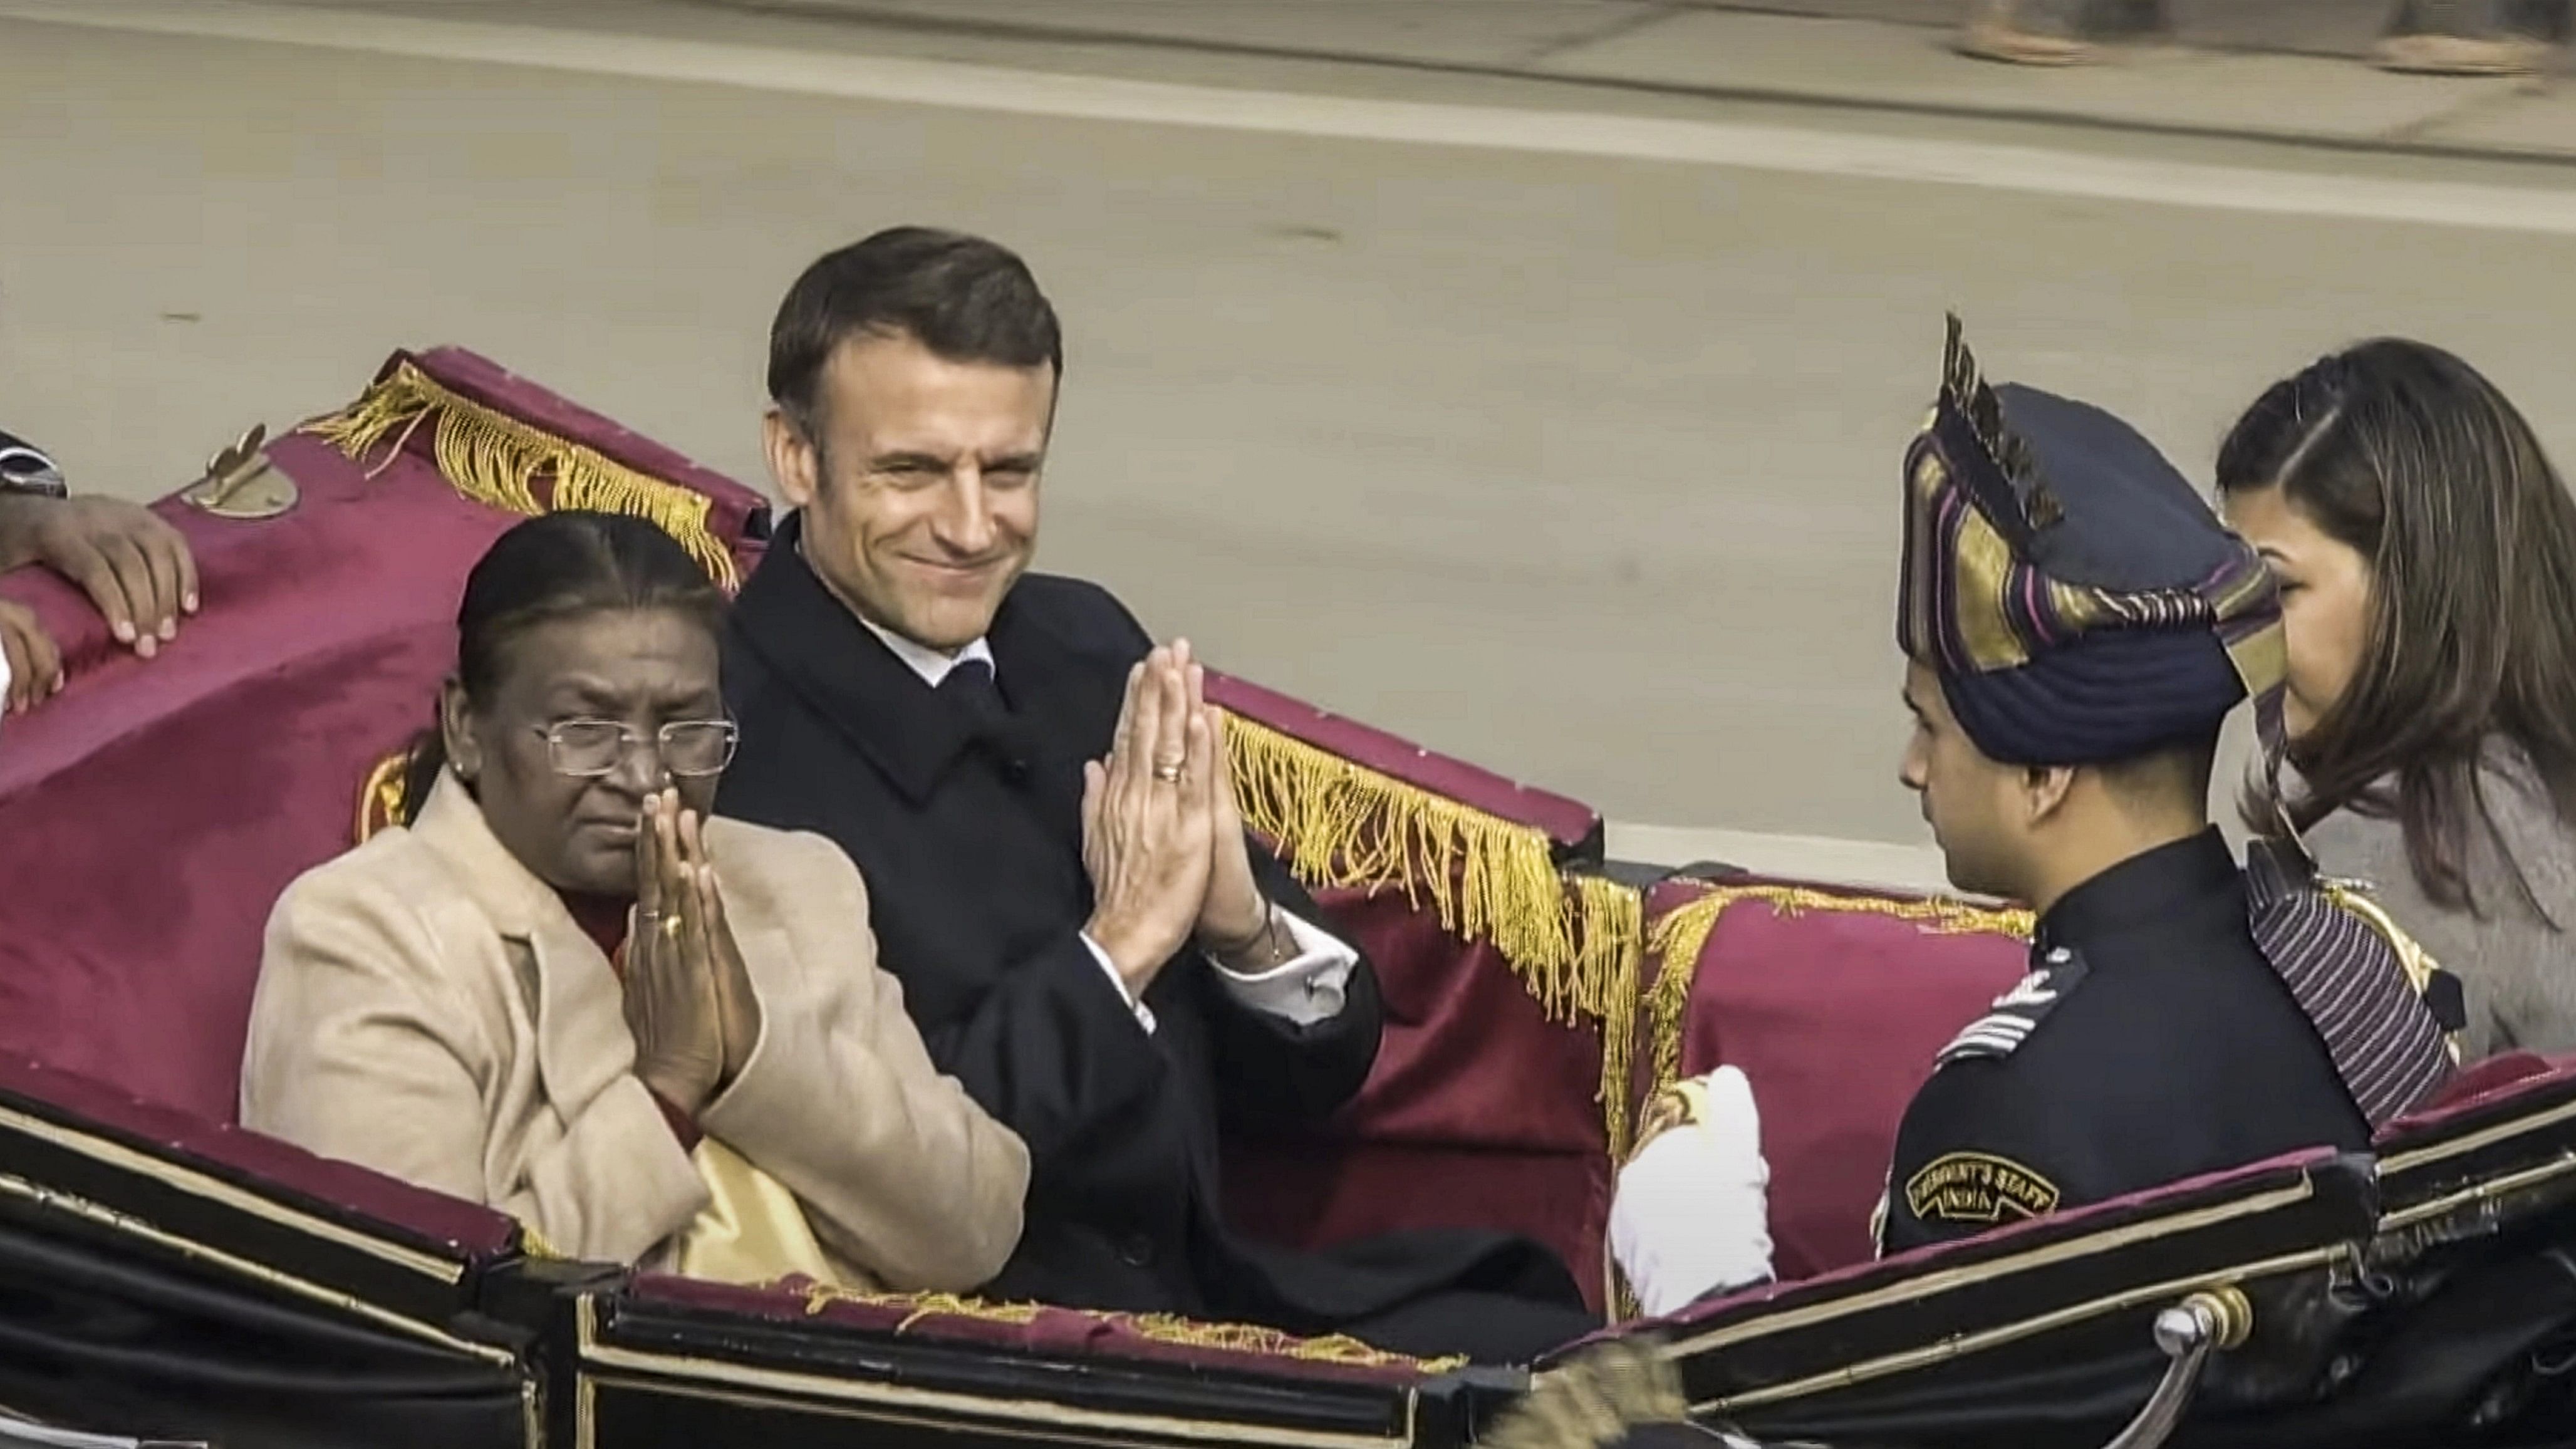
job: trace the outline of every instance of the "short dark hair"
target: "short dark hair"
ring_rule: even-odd
[[[470,701],[487,704],[505,676],[509,648],[535,626],[561,619],[599,612],[670,610],[699,621],[712,635],[720,631],[728,600],[688,551],[654,523],[622,514],[571,510],[536,516],[505,531],[469,572],[457,617],[458,657],[456,676]],[[443,731],[434,717],[431,728],[415,740],[404,770],[403,823],[414,820],[447,762]]]
[[[2416,883],[2439,905],[2484,909],[2469,873],[2473,832],[2484,832],[2514,870],[2510,888],[2538,905],[2486,807],[2478,772],[2491,739],[2518,746],[2564,821],[2576,821],[2576,577],[2576,505],[2525,418],[2490,381],[2453,354],[2417,341],[2377,338],[2325,358],[2271,387],[2233,428],[2219,454],[2215,479],[2222,497],[2280,488],[2291,506],[2370,563],[2373,596],[2365,654],[2343,697],[2287,753],[2306,786],[2299,798],[2278,803],[2301,830],[2339,809],[2399,820]],[[2245,801],[2249,825],[2270,830],[2279,816],[2262,780]]]
[[[2204,734],[2197,734],[2161,745],[2147,753],[2094,767],[2105,785],[2115,796],[2133,805],[2151,807],[2185,805],[2197,810],[2206,810],[2220,741],[2220,728],[2212,727]]]
[[[823,256],[802,272],[783,300],[771,327],[767,382],[771,398],[810,439],[818,423],[823,374],[833,353],[851,337],[868,333],[911,338],[943,360],[1026,368],[1049,365],[1060,379],[1064,362],[1057,315],[1022,258],[996,242],[957,232],[908,225],[885,230]]]

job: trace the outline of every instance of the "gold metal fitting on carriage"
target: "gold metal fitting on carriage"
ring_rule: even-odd
[[[258,520],[279,516],[294,508],[301,495],[295,481],[264,451],[267,438],[265,424],[255,424],[238,441],[213,455],[202,478],[180,495],[186,503],[218,517],[237,520]]]

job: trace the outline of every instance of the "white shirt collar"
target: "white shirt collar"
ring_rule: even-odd
[[[998,671],[986,637],[980,636],[952,654],[940,652],[884,628],[853,611],[853,615],[899,659],[933,688],[937,688],[958,664],[969,661],[980,661],[998,677]]]

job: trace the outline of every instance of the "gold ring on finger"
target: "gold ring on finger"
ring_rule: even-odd
[[[1166,784],[1176,784],[1180,781],[1183,771],[1179,764],[1160,764],[1153,769],[1154,778]]]

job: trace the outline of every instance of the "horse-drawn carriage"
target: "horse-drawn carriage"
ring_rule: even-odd
[[[0,744],[0,1413],[81,1433],[238,1446],[784,1444],[1434,1446],[1473,1444],[1530,1384],[1525,1371],[1419,1360],[1235,1325],[796,1283],[742,1288],[559,1259],[509,1218],[230,1126],[263,920],[288,880],[383,824],[392,763],[453,653],[451,618],[463,570],[518,515],[565,506],[650,516],[728,582],[758,558],[768,517],[758,495],[466,352],[400,354],[350,406],[218,459],[207,480],[160,505],[196,548],[208,610],[153,662],[127,658],[65,587],[36,573],[0,581],[63,640],[72,685]],[[1645,1098],[1682,1075],[1739,1064],[1762,1100],[1780,1283],[1610,1333],[1659,1345],[1693,1420],[1748,1436],[1855,1444],[2156,1442],[2353,1444],[2549,1442],[2576,1430],[2561,1374],[2576,1363],[2576,1071],[2526,1059],[2485,1065],[2365,1156],[2307,1154],[1873,1263],[1867,1227],[1898,1115],[1944,1040],[2021,974],[2023,919],[1969,903],[1705,870],[1673,875],[1605,862],[1594,812],[1241,682],[1218,680],[1245,811],[1377,965],[1388,1036],[1364,1092],[1324,1131],[1228,1146],[1228,1201],[1244,1229],[1297,1244],[1438,1223],[1518,1230],[1563,1252],[1615,1320],[1626,1296],[1602,1249],[1611,1185]]]

